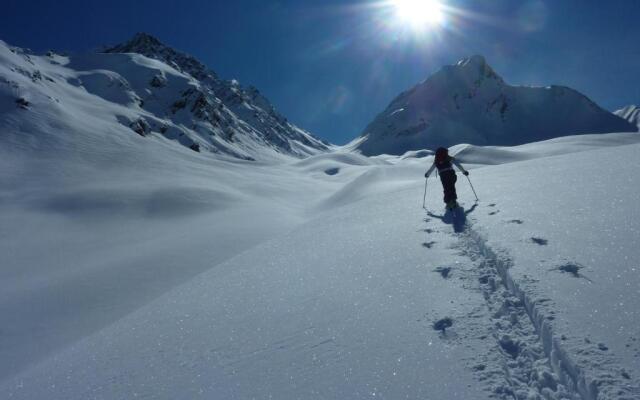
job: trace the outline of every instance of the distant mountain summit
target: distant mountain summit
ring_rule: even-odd
[[[640,107],[633,105],[628,106],[614,112],[614,114],[624,119],[633,124],[638,126],[640,129]]]
[[[460,61],[454,65],[445,66],[426,80],[395,98],[388,107],[371,122],[356,141],[356,148],[366,155],[389,154],[402,154],[407,151],[466,143],[478,145],[516,145],[560,136],[593,133],[636,131],[636,127],[623,119],[603,109],[585,96],[572,89],[560,86],[540,87],[510,86],[490,67],[482,56],[477,55]]]
[[[40,126],[51,125],[60,126],[72,120],[105,122],[100,129],[112,129],[145,137],[160,135],[195,151],[216,153],[247,160],[266,159],[283,156],[304,157],[329,150],[330,145],[291,123],[254,87],[244,87],[234,80],[224,80],[195,58],[171,48],[149,34],[139,33],[129,40],[98,53],[65,56],[50,52],[42,57],[0,42],[0,114],[11,113],[4,119],[8,121],[48,117]],[[67,117],[58,107],[72,114]],[[117,121],[117,129],[111,126],[112,121]]]

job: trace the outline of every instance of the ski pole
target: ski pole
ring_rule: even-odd
[[[476,197],[476,201],[479,201],[478,197],[472,184],[468,175],[466,175],[467,178],[471,187],[475,197]]]
[[[428,178],[425,178],[425,186],[423,200],[423,209],[426,208],[426,198],[427,186]]]

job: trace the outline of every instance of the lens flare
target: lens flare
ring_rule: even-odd
[[[422,30],[444,23],[444,14],[442,4],[436,0],[393,0],[392,3],[395,9],[396,17],[401,21],[409,24],[414,29]]]

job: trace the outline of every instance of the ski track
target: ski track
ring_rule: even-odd
[[[584,356],[579,362],[571,357],[561,342],[566,338],[554,335],[552,323],[555,319],[553,310],[541,310],[541,306],[547,299],[531,299],[508,272],[514,263],[506,251],[496,251],[489,246],[486,239],[473,229],[473,221],[464,220],[464,230],[450,233],[459,239],[454,248],[469,259],[470,265],[460,269],[468,283],[469,290],[481,290],[486,303],[478,308],[478,313],[467,318],[490,318],[491,335],[496,345],[482,360],[471,359],[471,368],[485,384],[491,398],[523,400],[599,400],[607,399],[631,400],[640,398],[640,390],[623,381],[624,375],[611,359],[595,362]],[[433,220],[426,217],[425,222],[429,223]]]

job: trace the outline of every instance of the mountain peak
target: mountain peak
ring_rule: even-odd
[[[487,66],[487,64],[485,58],[481,55],[474,55],[472,56],[461,60],[455,65],[463,67],[471,66],[473,67],[480,66]]]
[[[113,53],[138,53],[143,54],[151,49],[169,48],[152,35],[144,32],[137,32],[132,38],[127,41],[110,48],[106,50],[106,52]]]
[[[474,55],[472,56],[458,61],[452,68],[465,76],[470,76],[474,78],[491,78],[502,82],[502,80],[499,76],[486,61],[486,59],[481,55]]]
[[[257,89],[251,87],[244,89],[237,80],[225,81],[219,78],[215,73],[194,57],[176,50],[164,44],[152,35],[145,33],[137,33],[129,40],[106,50],[105,53],[134,53],[163,62],[180,72],[189,75],[200,83],[197,89],[190,88],[181,92],[182,96],[174,105],[181,105],[171,112],[185,108],[190,101],[190,108],[196,118],[207,122],[217,129],[210,135],[222,134],[222,140],[227,141],[231,149],[236,141],[240,141],[243,133],[256,139],[261,143],[274,148],[286,154],[302,154],[327,149],[325,145],[306,132],[290,124]],[[232,154],[248,154],[244,149],[237,153],[236,149]],[[216,143],[220,145],[220,140],[216,139]]]
[[[209,76],[217,80],[217,75],[194,57],[190,55],[180,52],[164,44],[159,40],[148,33],[140,32],[134,35],[130,40],[105,50],[106,53],[135,53],[164,62],[182,72],[189,73],[195,78],[201,80],[205,79]]]
[[[559,136],[601,132],[628,132],[637,130],[629,121],[635,115],[631,107],[620,111],[621,118],[611,114],[583,95],[572,89],[553,86],[548,88],[512,86],[503,81],[479,54],[450,65],[446,66],[422,82],[401,94],[365,128],[357,148],[365,155],[392,154],[402,154],[407,151],[466,143],[478,145],[515,145],[548,139]]]
[[[147,43],[162,45],[162,43],[155,37],[145,32],[137,32],[130,40],[130,42]]]

